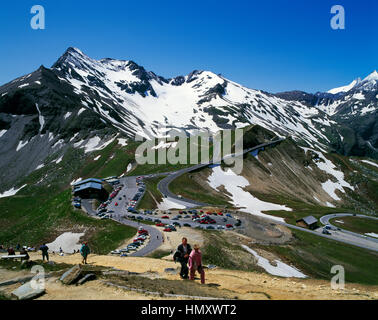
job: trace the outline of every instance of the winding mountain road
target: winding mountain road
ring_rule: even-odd
[[[165,197],[172,201],[177,202],[180,204],[185,205],[186,203],[186,208],[196,207],[207,206],[208,204],[196,201],[191,199],[180,197],[169,190],[169,184],[174,180],[186,173],[194,171],[208,166],[214,162],[210,161],[205,163],[201,163],[187,168],[181,169],[177,171],[172,173],[165,178],[160,181],[157,186],[158,189],[163,195]],[[265,143],[246,149],[244,149],[242,153],[226,155],[222,160],[228,159],[229,158],[238,157],[252,151],[258,150],[270,146],[274,145],[286,139],[279,139],[274,141]]]
[[[117,221],[126,225],[137,228],[142,225],[150,234],[150,239],[146,246],[135,252],[130,256],[144,256],[150,253],[159,247],[163,241],[163,234],[156,228],[150,225],[135,221],[125,219],[126,207],[127,202],[134,197],[138,190],[136,186],[136,176],[130,176],[119,179],[125,186],[119,193],[109,206],[108,210],[113,210],[113,220]],[[358,234],[345,230],[337,231],[333,231],[331,235],[321,234],[322,227],[314,231],[305,228],[268,218],[263,218],[269,220],[273,223],[282,225],[292,229],[303,231],[309,233],[328,239],[351,245],[378,252],[378,239],[373,238]],[[144,175],[145,178],[156,176],[168,175],[159,182],[157,188],[167,199],[184,206],[187,208],[196,207],[200,207],[208,205],[191,199],[180,197],[169,190],[169,184],[175,179],[186,173],[194,171],[212,164],[212,160],[210,162],[199,164],[173,172],[168,172],[160,174]],[[222,158],[223,160],[229,157],[236,157],[252,151],[258,150],[268,146],[275,145],[285,139],[280,139],[274,141],[261,144],[244,150],[240,153],[235,155],[228,155]],[[325,225],[329,224],[329,220],[336,217],[351,216],[354,214],[348,213],[326,215],[320,218],[320,222]],[[91,205],[87,200],[83,200],[82,205],[91,215],[95,215]],[[355,215],[358,217],[363,217],[377,219],[378,218],[361,215]],[[115,202],[118,202],[118,206],[115,206]]]

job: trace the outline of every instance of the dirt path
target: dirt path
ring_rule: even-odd
[[[346,284],[345,290],[332,290],[329,282],[321,280],[305,279],[281,278],[255,272],[247,272],[221,269],[218,268],[206,271],[206,281],[211,284],[216,285],[221,289],[226,289],[234,292],[239,299],[281,299],[290,300],[313,299],[378,299],[378,286],[364,286],[356,284]],[[68,290],[52,280],[48,287],[49,294],[41,298],[46,299],[53,298],[78,299],[82,298],[95,299],[103,299],[105,296],[111,299],[152,299],[153,297],[145,294],[128,292],[124,290],[105,286],[99,281],[91,282],[81,287],[71,287]],[[167,268],[178,268],[179,266],[172,261],[157,259],[137,257],[128,257],[124,258],[112,256],[90,255],[89,262],[91,265],[113,267],[122,270],[126,270],[136,272],[148,272],[155,273],[161,278],[174,280],[178,280],[178,275],[174,275],[163,272]],[[52,256],[51,259],[56,262],[63,262],[71,264],[75,264],[80,263],[80,255],[57,256]],[[39,255],[31,254],[31,259],[40,258]],[[60,290],[63,290],[60,296]]]

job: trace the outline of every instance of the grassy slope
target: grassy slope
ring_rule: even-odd
[[[378,220],[354,217],[344,217],[340,218],[335,218],[330,221],[333,225],[338,226],[343,229],[358,233],[364,234],[365,233],[369,233],[373,232],[378,234]],[[339,223],[335,221],[342,221],[345,223]]]
[[[260,246],[264,249],[277,254],[285,261],[293,264],[306,274],[316,278],[325,279],[331,279],[333,275],[330,272],[332,265],[342,265],[345,269],[345,276],[346,282],[352,282],[365,284],[378,285],[378,276],[377,272],[378,258],[378,254],[375,252],[344,244],[331,240],[321,238],[317,236],[296,230],[291,230],[295,238],[294,244],[277,246]]]
[[[67,149],[62,161],[58,164],[46,161],[46,165],[42,169],[34,171],[21,182],[28,185],[14,196],[0,199],[0,243],[13,245],[17,243],[37,246],[43,242],[53,241],[62,232],[71,231],[86,232],[86,237],[93,251],[97,253],[107,253],[118,246],[121,242],[135,234],[135,229],[111,221],[97,220],[90,218],[80,210],[73,209],[71,203],[71,191],[70,182],[79,177],[83,178],[94,177],[102,178],[123,173],[126,169],[127,165],[133,158],[136,145],[132,143],[126,147],[121,147],[116,140],[102,150],[85,155],[82,149]],[[93,161],[98,155],[102,155],[97,161]],[[51,156],[49,160],[53,160],[57,157]]]
[[[159,202],[161,202],[162,198],[162,194],[160,192],[157,188],[157,186],[160,180],[164,178],[164,176],[160,177],[158,177],[146,179],[144,180],[146,187],[146,191],[138,206],[139,209],[153,209],[157,208],[155,200]],[[153,197],[151,195],[152,193]]]
[[[221,198],[212,195],[196,181],[192,177],[193,173],[188,173],[179,177],[170,183],[169,187],[170,191],[176,194],[179,194],[184,197],[206,203],[214,205],[227,206],[231,206],[228,202]]]
[[[73,209],[70,200],[71,196],[70,189],[46,199],[42,196],[38,197],[19,196],[7,198],[0,202],[0,221],[3,222],[0,234],[0,243],[8,244],[13,246],[18,243],[22,245],[37,246],[44,242],[48,242],[54,240],[56,236],[66,231],[79,232],[88,231],[85,237],[94,252],[104,254],[118,246],[124,239],[132,237],[135,233],[135,229],[109,220],[97,220],[89,217],[81,211]]]

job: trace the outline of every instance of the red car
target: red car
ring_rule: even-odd
[[[226,224],[227,229],[228,228],[232,228],[234,226],[231,224]]]
[[[156,226],[160,227],[164,227],[166,225],[162,223],[157,223]]]
[[[116,201],[115,206],[118,206],[118,202],[117,203]]]
[[[167,216],[163,216],[160,218],[165,219],[169,219],[169,217]]]
[[[162,231],[168,232],[172,232],[173,231],[169,228],[166,228]]]
[[[208,224],[208,221],[204,220],[202,220],[201,219],[200,224]]]
[[[223,216],[223,213],[222,212],[218,212],[218,215]]]

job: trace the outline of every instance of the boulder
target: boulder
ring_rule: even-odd
[[[84,284],[85,282],[90,281],[96,279],[96,275],[92,273],[85,275],[84,277],[79,280],[77,284],[80,285]]]
[[[24,269],[29,269],[33,267],[33,266],[37,264],[35,261],[28,260],[24,260],[23,262],[22,260],[21,267],[19,268]]]
[[[165,273],[174,274],[172,275],[178,274],[178,270],[174,268],[165,268],[164,271]]]
[[[63,274],[60,279],[60,282],[61,280],[63,284],[65,284],[69,285],[75,283],[81,276],[81,270],[82,272],[80,265],[76,265],[70,269]]]
[[[45,289],[39,288],[32,288],[31,283],[32,282],[28,282],[18,288],[11,293],[12,297],[13,297],[19,300],[29,300],[34,299],[44,294],[45,293]]]

